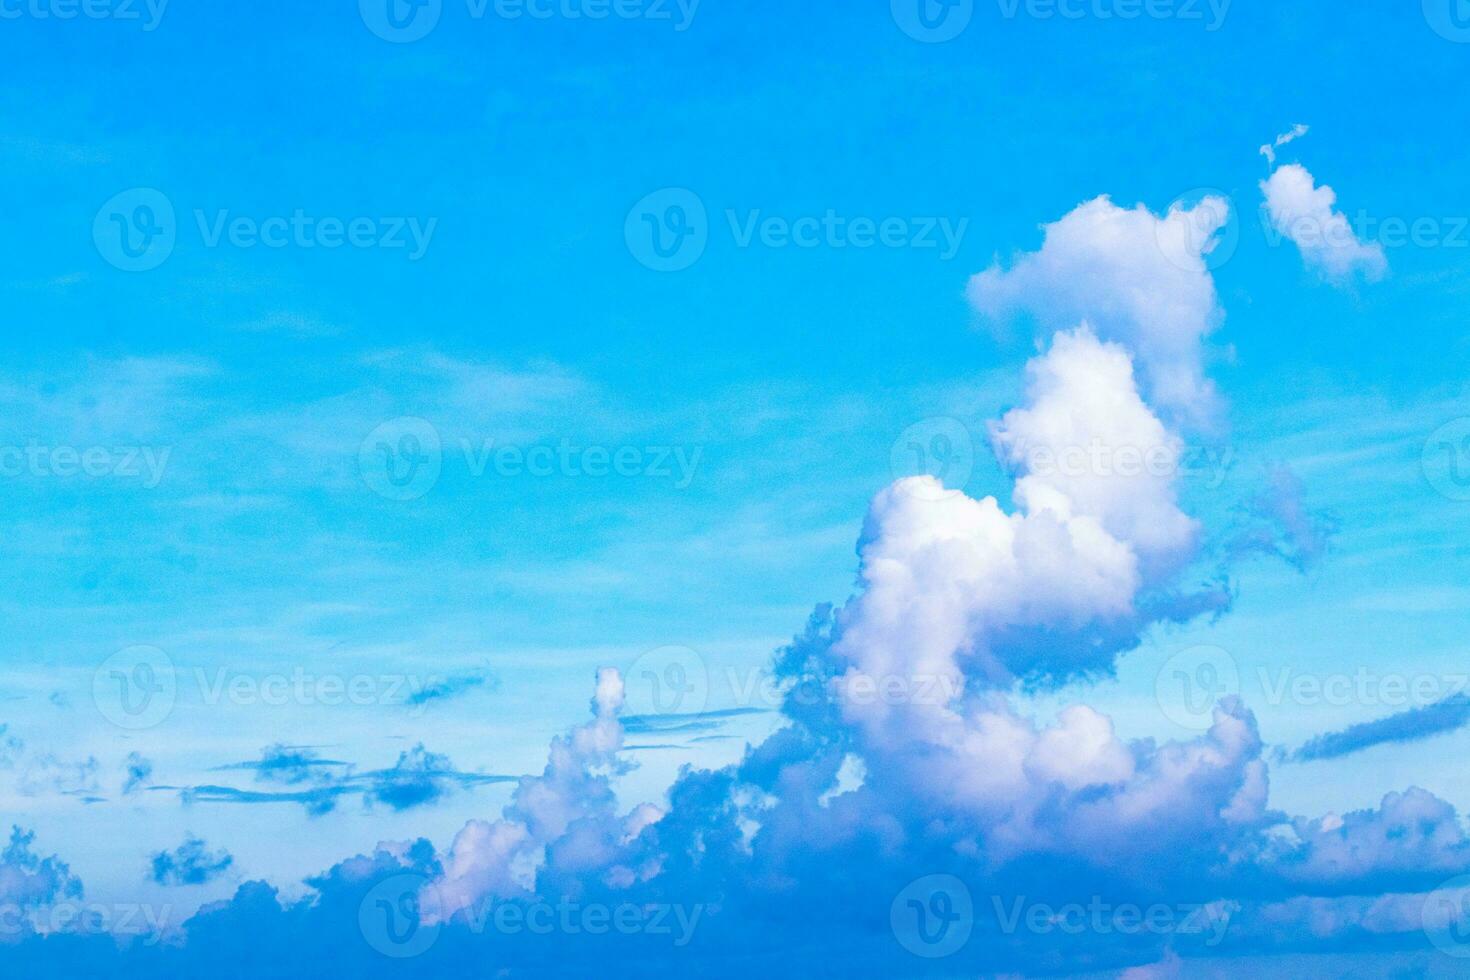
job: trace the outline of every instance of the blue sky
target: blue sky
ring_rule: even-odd
[[[639,901],[712,906],[723,895],[724,923],[687,947],[627,951],[628,961],[715,975],[727,950],[772,932],[752,911],[771,880],[819,893],[826,869],[784,836],[811,778],[812,804],[854,830],[853,854],[884,851],[839,908],[781,927],[768,966],[870,950],[854,967],[896,974],[1214,975],[1216,950],[1168,937],[1154,944],[1089,934],[1061,954],[1046,938],[912,956],[888,903],[904,883],[950,874],[980,895],[1023,888],[1034,898],[1071,874],[1100,894],[1135,894],[1058,858],[1057,842],[969,863],[1012,831],[925,798],[889,718],[805,711],[772,692],[811,669],[830,683],[925,644],[902,634],[870,649],[887,605],[875,568],[918,561],[900,546],[910,525],[884,488],[920,468],[972,499],[1011,509],[1017,470],[996,462],[992,422],[1051,404],[1027,386],[1028,371],[1062,370],[1056,336],[1087,322],[1136,372],[1142,407],[1188,445],[1192,464],[1133,526],[1141,584],[1104,624],[1072,609],[1082,585],[1057,586],[1061,619],[1006,623],[1047,640],[990,634],[981,602],[965,616],[958,668],[969,725],[997,724],[993,706],[1071,732],[1081,702],[1108,718],[1144,764],[1156,758],[1136,740],[1225,739],[1237,716],[1180,712],[1176,679],[1228,679],[1270,765],[1255,837],[1194,827],[1190,853],[1251,853],[1261,867],[1211,897],[1240,903],[1228,953],[1263,970],[1450,975],[1459,962],[1419,927],[1392,929],[1352,901],[1426,894],[1463,871],[1469,143],[1458,93],[1470,53],[1452,2],[1399,5],[931,2],[939,43],[904,0],[794,10],[788,3],[589,3],[392,8],[426,33],[411,41],[374,4],[89,6],[82,17],[61,0],[0,4],[0,294],[11,341],[0,373],[0,818],[35,838],[0,863],[0,899],[45,925],[48,908],[169,908],[173,957],[0,935],[0,964],[89,965],[102,975],[184,975],[217,933],[259,935],[278,926],[255,889],[275,887],[300,964],[348,922],[365,972],[388,968],[356,921],[360,890],[404,873],[477,900],[457,876],[475,820],[529,828],[518,901],[575,895],[585,902],[616,875],[537,822],[549,742],[575,730],[584,775],[544,778],[594,825],[605,809],[663,872],[641,879]],[[697,873],[672,858],[675,829],[718,826],[720,779],[749,782],[728,800],[784,799],[764,816],[746,811],[755,867],[735,859]],[[1415,852],[1349,873],[1328,841],[1406,817],[1383,801],[1412,787],[1416,825],[1440,828]],[[1191,225],[1177,283],[1175,260],[1126,238],[1131,208],[1166,236],[1171,208]],[[614,947],[570,943],[566,955],[506,951],[513,973],[570,971]],[[1194,348],[1177,309],[1133,324],[1126,297],[1205,299]],[[819,667],[772,660],[822,602],[844,609],[808,639]],[[1097,238],[1078,232],[1090,259],[1063,256],[1058,227],[1107,194]],[[1162,372],[1187,365],[1213,386],[1215,398],[1170,399]],[[473,956],[478,932],[446,938],[404,970]],[[600,668],[618,668],[626,704],[586,710]],[[1269,903],[1335,902],[1319,936]],[[1180,512],[1199,534],[1155,553],[1143,542]],[[1350,236],[1319,248],[1300,224],[1340,215]],[[917,580],[982,590],[944,555]],[[1329,759],[1291,756],[1321,734],[1346,733]],[[637,812],[647,802],[666,814],[656,854]],[[915,842],[927,821],[962,828],[954,840]],[[1021,579],[1016,588],[1042,605],[1052,581]],[[969,524],[939,500],[923,520]],[[128,713],[156,682],[155,718]],[[185,923],[202,905],[225,902],[216,920]],[[1202,594],[1195,616],[1157,611]],[[934,594],[908,593],[898,607],[925,611]],[[1230,219],[1216,230],[1208,202],[1229,201]]]

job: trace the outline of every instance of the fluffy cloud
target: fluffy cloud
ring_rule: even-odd
[[[626,770],[623,679],[613,668],[598,670],[589,720],[552,741],[542,773],[521,778],[498,820],[470,820],[442,851],[425,841],[386,843],[308,880],[310,894],[289,900],[257,881],[191,919],[180,947],[129,950],[131,970],[147,976],[234,975],[314,976],[326,968],[360,977],[460,975],[493,966],[507,975],[921,975],[1120,972],[1133,976],[1187,976],[1200,956],[1305,949],[1420,931],[1412,904],[1439,881],[1470,870],[1470,849],[1454,807],[1418,788],[1387,796],[1376,810],[1293,820],[1267,807],[1269,777],[1254,716],[1237,698],[1219,703],[1208,731],[1185,742],[1126,738],[1102,711],[1074,702],[1046,722],[1017,709],[1015,690],[1106,674],[1153,624],[1221,609],[1218,588],[1191,595],[1184,585],[1201,531],[1177,500],[1178,427],[1215,409],[1203,368],[1203,341],[1221,317],[1206,257],[1228,206],[1216,200],[1160,217],[1097,198],[1048,227],[1041,251],[971,281],[976,308],[997,316],[1026,311],[1055,332],[1028,368],[1024,400],[990,428],[997,457],[1016,476],[1010,502],[972,498],[926,477],[901,480],[874,496],[861,533],[857,590],[840,608],[821,607],[774,663],[787,692],[784,727],[723,770],[683,770],[661,804],[620,805],[612,779]],[[354,790],[397,807],[423,801],[453,770],[420,746],[383,772],[333,777],[326,790]],[[1100,916],[1163,908],[1169,929],[1057,929],[1055,909],[1072,905]],[[968,941],[931,960],[911,920],[915,910],[947,923],[964,920]],[[508,908],[519,922],[600,909],[601,931],[561,923],[544,932],[507,927],[495,910]],[[315,761],[268,754],[258,768],[317,791]],[[18,967],[57,970],[78,946],[27,941]],[[616,909],[636,917],[660,909],[676,929],[608,928]],[[1275,507],[1276,524],[1303,549],[1313,546],[1299,509]],[[659,723],[633,718],[636,732],[660,731]]]
[[[234,863],[233,857],[226,851],[211,852],[203,840],[191,835],[172,852],[166,851],[156,853],[152,858],[150,876],[153,881],[159,884],[176,886],[205,884],[225,873]]]
[[[1060,220],[1045,226],[1041,250],[1019,256],[1007,270],[999,263],[971,278],[967,295],[978,312],[999,320],[1029,313],[1046,335],[1087,322],[1102,340],[1120,342],[1137,357],[1154,404],[1199,422],[1216,409],[1213,386],[1203,377],[1202,342],[1223,320],[1208,260],[1230,215],[1229,201],[1209,196],[1190,208],[1176,205],[1159,217],[1142,205],[1125,210],[1104,196],[1082,204]]]
[[[19,941],[31,935],[32,928],[26,914],[36,909],[47,907],[60,900],[81,898],[83,884],[70,873],[69,866],[54,856],[42,857],[33,852],[34,832],[26,832],[15,826],[8,845],[0,855],[0,946]],[[0,952],[0,963],[5,954]]]
[[[1336,209],[1337,195],[1330,186],[1317,184],[1312,174],[1300,164],[1289,164],[1276,169],[1260,186],[1265,198],[1265,207],[1272,227],[1297,245],[1306,264],[1320,273],[1330,282],[1340,285],[1351,283],[1358,275],[1371,282],[1380,279],[1387,273],[1388,265],[1382,246],[1377,242],[1361,242],[1346,216]]]

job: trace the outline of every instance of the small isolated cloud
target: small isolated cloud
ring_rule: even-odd
[[[152,858],[150,878],[160,885],[180,886],[204,884],[217,878],[228,870],[234,863],[233,857],[225,850],[210,852],[202,839],[189,835],[183,843],[172,852],[164,851],[156,853]]]
[[[153,787],[160,790],[178,790],[186,803],[300,804],[314,817],[334,810],[340,798],[356,795],[369,805],[382,803],[396,810],[405,810],[439,801],[455,789],[518,780],[516,776],[466,772],[456,769],[446,755],[430,752],[421,743],[401,753],[393,767],[357,772],[348,762],[321,758],[311,748],[278,744],[263,749],[261,760],[218,766],[214,771],[247,771],[255,773],[256,781],[291,788],[279,790],[257,790],[211,784],[188,787]]]
[[[254,772],[258,781],[289,785],[297,785],[322,776],[336,769],[346,769],[350,765],[344,761],[320,758],[313,748],[305,746],[294,746],[277,743],[262,750],[262,758],[257,761],[237,763],[216,767],[214,771],[244,770]]]
[[[1346,216],[1337,209],[1337,195],[1330,186],[1317,184],[1311,172],[1299,164],[1289,164],[1276,169],[1267,180],[1260,183],[1271,228],[1296,244],[1306,265],[1335,285],[1348,285],[1360,276],[1370,282],[1380,280],[1389,269],[1383,248],[1378,242],[1361,242]]]
[[[1408,710],[1373,721],[1357,724],[1336,732],[1325,733],[1311,739],[1289,757],[1296,761],[1311,761],[1338,758],[1384,744],[1414,742],[1461,729],[1470,723],[1470,695],[1458,694],[1433,704]]]
[[[622,719],[624,731],[630,735],[665,734],[687,734],[717,731],[732,719],[769,713],[763,709],[753,708],[735,708],[693,713],[676,713],[628,716]]]
[[[49,905],[59,900],[80,898],[83,890],[81,881],[71,874],[69,866],[54,856],[42,858],[32,850],[35,834],[15,826],[9,844],[0,855],[0,910],[5,912],[6,928],[0,930],[0,946],[26,938],[30,932],[30,923],[24,916],[15,914],[17,910],[24,912]]]
[[[24,750],[25,742],[17,736],[10,734],[8,725],[0,724],[0,769],[12,769],[20,755]]]
[[[1274,141],[1260,147],[1260,153],[1267,158],[1269,164],[1274,168],[1276,161],[1276,150],[1306,135],[1309,131],[1309,127],[1304,124],[1296,124],[1292,129],[1276,137]]]
[[[1266,487],[1247,504],[1245,519],[1234,540],[1232,549],[1237,555],[1258,552],[1276,555],[1304,574],[1313,569],[1327,554],[1338,528],[1337,520],[1329,514],[1309,509],[1304,500],[1304,489],[1300,480],[1290,468],[1283,465],[1274,467],[1268,472]]]
[[[124,763],[125,779],[122,791],[124,796],[129,795],[146,785],[151,779],[153,771],[153,764],[136,751],[128,755]]]
[[[53,793],[61,795],[84,797],[96,797],[100,790],[99,780],[100,764],[94,756],[78,761],[65,760],[51,753],[30,756],[20,770],[16,786],[23,795],[33,797]]]
[[[411,707],[419,707],[435,702],[453,699],[476,689],[487,687],[492,690],[497,686],[497,680],[489,670],[481,668],[462,672],[443,678],[431,680],[408,697],[405,704]]]

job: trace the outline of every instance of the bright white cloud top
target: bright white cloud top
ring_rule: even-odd
[[[1370,282],[1381,279],[1388,272],[1388,263],[1381,243],[1361,241],[1346,215],[1337,209],[1337,193],[1328,185],[1318,185],[1312,173],[1300,164],[1286,164],[1277,169],[1261,184],[1267,215],[1274,230],[1296,244],[1306,265],[1335,285],[1348,285],[1359,277]]]

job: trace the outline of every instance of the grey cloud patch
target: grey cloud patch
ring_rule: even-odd
[[[292,804],[302,805],[313,817],[333,811],[343,797],[357,796],[369,807],[379,804],[401,811],[436,802],[454,790],[519,780],[520,776],[467,772],[455,768],[447,756],[429,751],[421,743],[401,753],[392,767],[356,772],[349,762],[320,758],[309,748],[278,745],[265,748],[260,761],[238,763],[217,767],[214,771],[254,771],[257,781],[301,788],[282,790],[255,790],[215,784],[186,787],[151,787],[155,789],[178,792],[185,803]]]
[[[124,761],[125,779],[122,790],[124,796],[130,795],[148,783],[151,779],[153,771],[153,764],[137,752],[131,752]]]
[[[262,757],[259,761],[237,763],[216,767],[211,771],[253,771],[258,781],[294,785],[304,782],[322,772],[338,768],[350,768],[350,764],[344,761],[320,758],[312,747],[304,746],[293,746],[277,743],[262,750]]]
[[[629,735],[676,734],[718,731],[729,721],[737,718],[771,713],[765,709],[751,708],[734,708],[694,713],[677,713],[628,716],[621,719],[625,733]]]
[[[415,691],[406,699],[405,704],[411,707],[421,707],[434,702],[449,700],[480,688],[497,689],[499,680],[487,669],[475,669],[454,674],[444,678],[432,679],[422,687]]]
[[[1313,761],[1339,758],[1385,744],[1414,742],[1461,729],[1470,723],[1470,695],[1459,694],[1430,705],[1405,711],[1383,718],[1350,726],[1345,729],[1316,736],[1286,757],[1293,761]]]
[[[154,854],[151,861],[150,879],[158,884],[173,886],[198,885],[211,881],[223,874],[235,863],[233,857],[225,850],[211,852],[202,839],[189,834],[184,842],[172,851],[162,851]]]
[[[1305,505],[1303,483],[1288,466],[1274,466],[1268,471],[1265,488],[1244,506],[1241,521],[1230,547],[1237,556],[1253,553],[1273,554],[1303,573],[1312,570],[1330,551],[1332,539],[1338,529],[1338,519],[1324,511],[1313,511]]]

